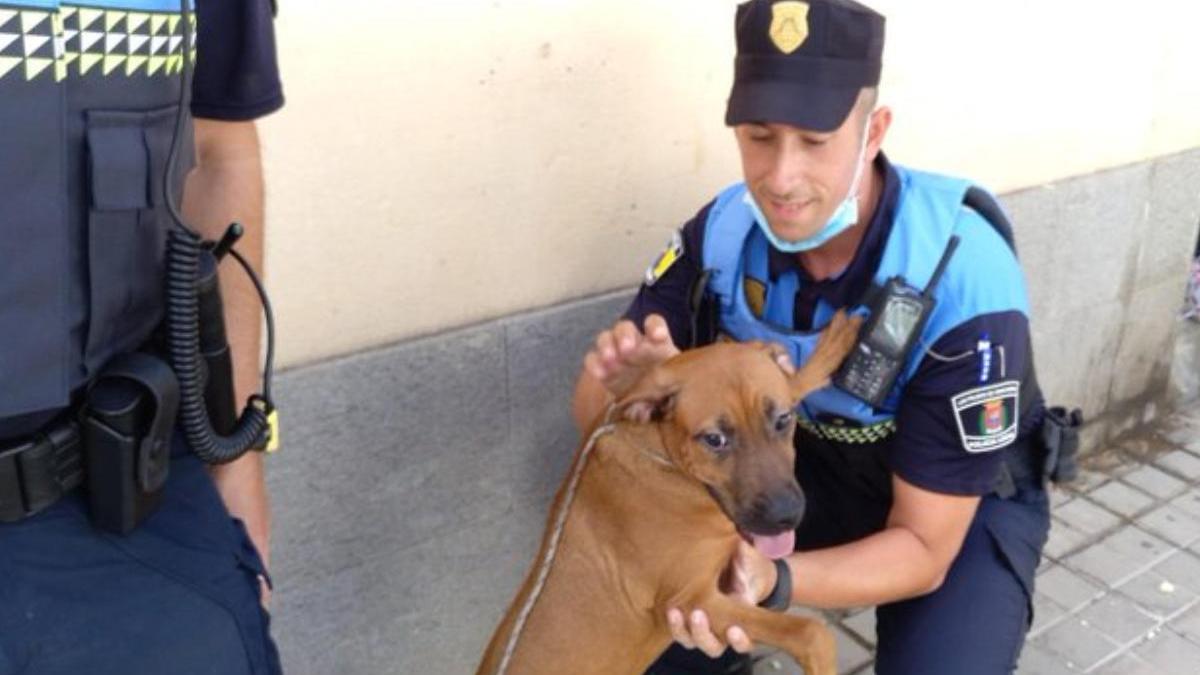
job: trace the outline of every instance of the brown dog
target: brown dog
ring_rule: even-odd
[[[599,426],[576,455],[572,469],[557,494],[537,559],[486,649],[477,675],[638,675],[672,642],[666,619],[667,608],[704,608],[717,635],[739,624],[751,638],[785,649],[811,675],[835,675],[834,637],[821,622],[748,606],[719,592],[718,581],[744,533],[753,536],[758,547],[774,558],[792,551],[793,530],[803,514],[803,496],[793,474],[794,406],[807,394],[825,385],[854,343],[860,321],[838,314],[822,337],[813,357],[798,371],[793,371],[782,347],[760,343],[723,343],[685,352],[650,371],[608,413],[616,422]]]

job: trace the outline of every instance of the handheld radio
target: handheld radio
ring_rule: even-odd
[[[958,236],[952,236],[924,291],[920,291],[908,284],[902,276],[895,276],[888,280],[883,289],[868,305],[870,315],[860,334],[859,341],[832,380],[836,386],[875,407],[879,407],[883,403],[906,364],[908,355],[923,331],[924,326],[936,303],[932,293],[959,243]]]

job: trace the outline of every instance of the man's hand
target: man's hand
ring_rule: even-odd
[[[644,333],[631,321],[623,320],[598,335],[593,346],[584,359],[584,366],[577,383],[573,401],[573,415],[580,431],[587,432],[608,404],[629,390],[643,374],[656,365],[679,353],[671,337],[667,323],[660,315],[652,314],[644,321]]]
[[[725,573],[721,586],[725,594],[749,605],[756,605],[770,594],[775,585],[777,575],[774,563],[748,543],[742,541],[739,545]],[[728,646],[738,653],[747,653],[755,646],[740,626],[731,626],[726,630],[724,642],[713,632],[705,612],[699,608],[692,610],[685,623],[683,612],[676,608],[670,608],[667,614],[667,620],[673,639],[687,649],[698,648],[711,658],[718,658]]]
[[[632,321],[623,320],[598,335],[594,346],[584,358],[585,371],[601,384],[613,397],[619,397],[631,388],[645,371],[681,352],[673,341],[666,321],[660,315],[652,314],[645,319],[643,333]]]

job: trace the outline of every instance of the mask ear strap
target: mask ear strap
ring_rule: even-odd
[[[856,161],[856,173],[849,193],[846,199],[857,199],[858,191],[861,186],[861,180],[862,176],[865,172],[863,169],[863,162],[865,158],[865,153],[868,143],[870,126],[874,111],[867,115],[867,122],[863,130],[859,156]]]

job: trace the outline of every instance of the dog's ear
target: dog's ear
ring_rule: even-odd
[[[810,393],[827,385],[831,377],[855,345],[862,322],[861,316],[848,316],[840,309],[822,333],[812,356],[799,368],[791,379],[790,385],[793,401],[797,403]]]
[[[660,421],[671,413],[680,387],[677,380],[666,367],[658,366],[648,372],[623,396],[614,405],[614,417],[643,423]]]
[[[795,366],[790,354],[786,347],[774,342],[756,342],[757,346],[765,352],[789,378],[796,374]]]

